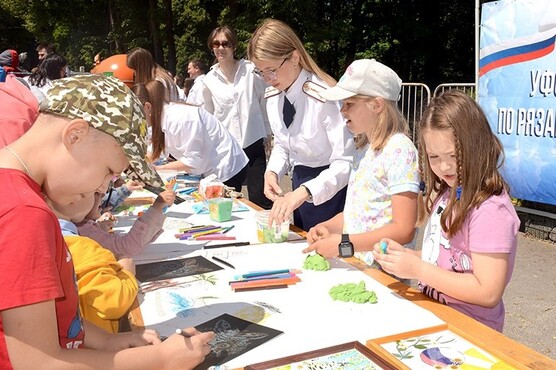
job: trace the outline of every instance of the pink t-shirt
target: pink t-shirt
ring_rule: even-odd
[[[477,208],[472,209],[466,218],[460,231],[449,240],[440,226],[440,216],[446,204],[447,193],[443,194],[435,203],[433,210],[425,231],[422,250],[422,259],[446,270],[463,273],[473,273],[473,264],[471,253],[509,253],[506,285],[510,280],[513,270],[517,245],[517,238],[520,222],[508,194],[505,192],[498,196],[492,196],[486,200]],[[503,327],[505,314],[504,305],[502,299],[494,308],[488,308],[460,301],[420,282],[419,287],[423,293],[464,313],[492,328],[501,332]]]

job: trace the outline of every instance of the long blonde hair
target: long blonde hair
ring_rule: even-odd
[[[307,52],[301,41],[290,26],[281,21],[273,19],[266,19],[256,30],[249,41],[247,51],[247,56],[249,60],[272,61],[291,57],[294,50],[297,50],[300,56],[300,64],[302,68],[315,74],[330,86],[335,86],[336,80],[321,69]]]
[[[502,144],[492,131],[484,113],[478,104],[471,98],[462,92],[451,90],[433,99],[422,116],[419,127],[419,164],[421,175],[425,185],[425,190],[419,208],[418,223],[423,224],[430,213],[435,199],[446,191],[450,192],[447,205],[441,217],[441,224],[444,231],[451,237],[461,229],[467,215],[472,208],[476,208],[488,198],[494,195],[500,195],[508,187],[499,171],[504,159],[504,154]],[[431,130],[446,130],[452,133],[454,139],[457,173],[457,185],[451,188],[448,184],[435,175],[429,163],[424,135]],[[460,195],[458,196],[458,187],[460,187]]]

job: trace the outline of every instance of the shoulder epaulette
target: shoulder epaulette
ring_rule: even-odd
[[[281,91],[278,89],[272,86],[265,88],[264,98],[266,99],[273,96],[280,94]]]
[[[303,85],[302,89],[304,93],[313,98],[323,103],[327,100],[321,96],[320,93],[328,88],[325,87],[317,84],[311,81],[306,81]]]

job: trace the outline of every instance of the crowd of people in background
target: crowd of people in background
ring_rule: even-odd
[[[281,20],[267,19],[251,35],[245,57],[236,54],[239,40],[231,26],[216,27],[207,37],[207,46],[215,58],[210,68],[199,58],[187,63],[187,76],[171,73],[156,62],[149,50],[137,47],[126,52],[125,67],[134,81],[127,81],[97,72],[105,56],[95,55],[91,72],[69,77],[67,61],[50,43],[39,44],[35,56],[9,49],[0,53],[0,145],[0,182],[4,201],[0,206],[0,269],[3,283],[0,292],[0,368],[31,367],[52,363],[53,368],[71,368],[78,363],[99,368],[192,368],[207,356],[214,333],[201,333],[189,327],[186,335],[173,335],[163,342],[154,331],[121,334],[118,321],[138,293],[131,257],[142,251],[162,231],[164,208],[172,204],[175,194],[168,189],[159,195],[150,211],[139,219],[127,238],[111,235],[101,227],[101,212],[110,207],[112,193],[124,197],[143,185],[162,186],[156,170],[176,170],[203,176],[214,175],[238,192],[246,184],[249,200],[270,212],[269,223],[281,223],[293,217],[293,224],[308,232],[305,253],[316,252],[327,258],[354,256],[401,279],[417,279],[422,292],[500,331],[505,320],[502,296],[513,269],[519,221],[509,199],[508,188],[498,170],[504,152],[477,103],[463,93],[450,92],[432,100],[419,125],[419,151],[408,136],[408,125],[397,107],[402,82],[394,70],[373,59],[355,60],[338,82],[319,67],[292,28]],[[414,241],[418,225],[426,225],[422,248],[415,249]],[[285,192],[282,187],[285,176],[292,178],[292,191]],[[107,282],[97,285],[90,280],[98,274]],[[130,181],[116,186],[124,170]]]

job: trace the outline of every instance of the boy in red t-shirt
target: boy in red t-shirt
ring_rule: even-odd
[[[132,175],[151,185],[160,185],[158,176],[148,166],[144,159],[146,152],[146,123],[140,103],[127,87],[118,79],[97,75],[84,75],[55,81],[40,108],[41,112],[33,126],[20,138],[0,151],[0,282],[0,368],[44,368],[63,369],[94,368],[172,369],[191,368],[200,363],[210,351],[208,343],[213,337],[214,333],[200,333],[192,328],[186,329],[191,338],[173,334],[164,342],[152,331],[110,334],[84,320],[79,316],[77,294],[71,256],[63,240],[57,218],[45,203],[44,198],[63,207],[92,196],[96,192],[105,192],[112,177],[131,167]]]

